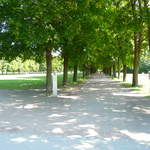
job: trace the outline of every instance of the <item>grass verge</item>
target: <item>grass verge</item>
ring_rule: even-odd
[[[143,87],[143,85],[140,85],[133,87],[131,83],[125,82],[121,82],[121,85],[125,87],[129,88],[136,91],[141,91]]]
[[[22,90],[31,89],[44,89],[46,84],[46,77],[44,76],[34,76],[30,77],[20,78],[18,77],[17,79],[7,80],[0,80],[0,89],[24,89]],[[78,76],[78,82],[72,82],[73,74],[69,74],[68,77],[68,85],[74,85],[80,83],[84,81],[82,78],[82,74],[79,73]],[[58,75],[58,88],[62,88],[63,75]]]

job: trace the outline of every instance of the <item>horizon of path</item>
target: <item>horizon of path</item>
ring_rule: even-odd
[[[43,96],[43,92],[39,90],[0,90],[0,150],[149,150],[150,148],[150,99],[149,99],[138,93],[120,85],[120,83],[104,76],[95,75],[84,83],[64,90],[60,92],[58,97],[49,97]]]

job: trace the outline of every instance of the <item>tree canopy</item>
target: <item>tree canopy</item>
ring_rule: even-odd
[[[1,0],[0,5],[0,57],[8,60],[12,60],[19,56],[20,57],[25,60],[31,58],[39,62],[46,58],[47,68],[47,93],[51,93],[51,88],[52,58],[52,52],[58,51],[64,61],[64,84],[67,84],[67,77],[68,67],[71,66],[74,70],[75,75],[78,69],[82,70],[86,74],[92,73],[100,69],[102,70],[107,74],[113,75],[115,78],[117,70],[119,78],[120,70],[124,69],[124,77],[128,66],[133,68],[133,86],[138,85],[138,80],[139,64],[142,53],[148,53],[148,47],[150,44],[150,4],[148,0],[78,0],[29,0]],[[76,76],[74,76],[74,80],[76,81]]]

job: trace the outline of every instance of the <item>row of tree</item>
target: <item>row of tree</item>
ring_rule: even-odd
[[[28,1],[16,0],[2,0],[0,3],[0,57],[9,60],[11,60],[19,56],[24,60],[32,58],[39,62],[46,58],[47,77],[46,82],[47,94],[51,93],[52,86],[51,82],[52,64],[52,52],[59,52],[63,60],[64,75],[63,80],[64,86],[67,82],[68,67],[71,66],[74,70],[74,81],[77,81],[77,72],[78,68],[83,71],[83,75],[88,75],[89,73],[93,73],[97,71],[97,69],[102,69],[107,74],[112,74],[115,78],[117,70],[119,77],[120,73],[120,70],[123,70],[125,81],[127,66],[133,66],[133,86],[138,86],[138,80],[139,64],[141,55],[144,54],[148,55],[148,45],[150,49],[150,5],[148,0],[80,0],[32,0]]]
[[[10,62],[9,62],[5,60],[0,60],[0,72],[3,74],[8,74],[8,72],[12,72],[10,73],[17,72],[19,74],[22,72],[37,72],[41,69],[40,65],[33,60],[27,60],[24,62],[20,61],[22,60],[18,58],[17,59]]]
[[[9,62],[6,60],[0,60],[0,71],[2,75],[5,74],[13,73],[17,74],[24,73],[45,73],[46,71],[46,66],[45,62],[43,62],[39,63],[34,60],[29,60],[31,59],[23,61],[22,59],[17,57],[17,58],[13,60],[10,62]],[[53,68],[53,72],[62,72],[63,70],[62,61],[60,57],[54,57],[52,61]]]

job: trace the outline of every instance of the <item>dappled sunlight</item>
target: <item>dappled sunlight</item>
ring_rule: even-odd
[[[131,119],[123,117],[115,117],[111,120],[114,121],[120,120],[129,121],[134,121],[134,119]]]
[[[36,95],[34,96],[32,97],[34,98],[38,98],[40,96]]]
[[[112,112],[127,112],[127,110],[121,110],[113,109]]]
[[[94,129],[95,127],[95,125],[93,124],[85,124],[81,125],[78,125],[79,128],[90,128]]]
[[[86,137],[94,137],[100,135],[93,129],[89,129],[88,128]]]
[[[11,139],[12,142],[21,143],[27,141],[27,139],[22,137],[18,137],[20,138],[15,138]]]
[[[116,96],[122,96],[135,97],[143,97],[143,95],[138,93],[130,93],[132,92],[128,93],[122,93],[124,92],[115,93],[114,91],[113,95]]]
[[[120,139],[122,137],[116,136],[110,136],[112,137],[107,137],[103,139],[107,141],[107,142],[110,141],[114,141]]]
[[[60,128],[56,128],[52,130],[52,133],[57,134],[63,134],[65,132]]]
[[[47,118],[53,118],[64,117],[66,115],[60,114],[52,114],[47,116],[49,117]]]
[[[19,144],[28,143],[39,142],[44,143],[48,143],[49,142],[48,139],[35,135],[30,135],[32,136],[25,136],[13,138],[10,139],[11,142]]]
[[[149,134],[147,133],[133,132],[132,132],[128,130],[120,130],[121,133],[128,136],[133,139],[140,142],[140,143],[144,144],[144,142],[148,142],[150,146],[150,132]]]
[[[97,91],[101,89],[97,88],[88,88],[88,90],[93,91]]]
[[[24,129],[24,127],[18,126],[13,127],[7,126],[6,127],[4,126],[5,127],[0,127],[0,131],[14,132],[18,132]],[[10,124],[9,122],[8,124]]]
[[[54,122],[56,123],[51,123],[48,125],[54,125],[61,126],[68,125],[70,123],[64,122]]]
[[[14,101],[19,102],[21,103],[25,101],[23,100],[18,100],[18,99]]]
[[[73,147],[79,150],[84,150],[94,148],[94,146],[93,145],[86,142],[81,142],[80,145],[75,146]]]
[[[67,104],[63,105],[66,107],[71,107],[71,105]]]
[[[67,138],[75,140],[73,139],[79,139],[83,137],[80,135],[70,135],[68,136],[67,137]]]
[[[30,138],[33,139],[37,139],[40,138],[36,135],[31,135]]]
[[[85,112],[82,114],[85,116],[89,115],[89,113]]]
[[[69,120],[65,121],[69,123],[73,123],[77,122],[77,119],[71,119]]]
[[[22,105],[15,107],[18,109],[34,109],[40,107],[36,104],[25,104],[27,105]]]
[[[0,121],[0,123],[5,124],[10,124],[10,122],[6,121]]]
[[[70,92],[68,91],[60,91],[60,95],[57,97],[46,97],[43,95],[39,95],[39,91],[25,91],[16,93],[16,91],[11,91],[8,97],[4,98],[0,98],[0,122],[0,139],[5,133],[5,141],[9,141],[9,143],[19,145],[33,145],[40,146],[39,149],[45,149],[45,145],[49,146],[49,149],[56,150],[96,150],[115,149],[119,146],[120,150],[127,145],[133,143],[135,149],[142,146],[147,146],[150,142],[150,125],[149,127],[150,121],[149,117],[150,111],[150,104],[148,100],[137,96],[132,96],[129,94],[136,94],[122,88],[118,90],[119,84],[106,79],[102,80],[102,81],[98,79],[96,82],[91,80],[89,83],[75,89],[73,87]],[[5,95],[7,95],[6,91]]]
[[[71,99],[76,100],[80,98],[79,96],[71,96],[62,95],[58,96],[58,98]]]
[[[132,108],[135,110],[140,111],[146,114],[150,114],[150,107],[144,107],[144,108],[140,106],[138,106],[140,107],[136,106]]]

